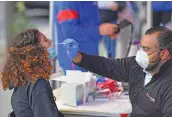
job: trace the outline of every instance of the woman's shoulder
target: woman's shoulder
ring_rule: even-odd
[[[38,79],[32,84],[37,85],[38,84],[43,85],[47,85],[48,84],[49,86],[49,81],[43,78],[40,78]]]
[[[47,90],[52,87],[50,86],[49,81],[47,81],[47,80],[43,78],[41,78],[37,79],[34,83],[31,83],[31,85],[33,88],[34,89]]]
[[[40,93],[45,91],[52,92],[52,89],[49,83],[50,82],[42,78],[40,78],[38,79],[33,83],[30,82],[27,90],[28,95],[31,96],[31,95],[34,96],[35,94],[35,96]]]

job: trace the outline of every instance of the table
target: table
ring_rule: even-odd
[[[122,95],[118,97],[112,99],[108,101],[94,101],[90,103],[88,103],[75,107],[67,106],[62,104],[62,103],[59,98],[58,100],[59,94],[58,88],[53,91],[55,97],[57,98],[56,103],[58,108],[65,116],[66,117],[86,117],[90,116],[95,117],[121,117],[121,114],[124,113],[131,113],[132,108],[130,103],[129,98],[127,95]]]

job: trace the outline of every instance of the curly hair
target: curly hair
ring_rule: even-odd
[[[20,86],[19,85],[23,86],[26,82],[26,81],[35,82],[37,79],[42,78],[48,80],[51,73],[52,67],[52,66],[49,60],[49,54],[47,50],[39,46],[39,31],[35,29],[29,29],[31,30],[27,30],[17,35],[14,39],[14,43],[10,46],[9,50],[9,54],[10,56],[3,70],[2,75],[2,81],[3,89],[5,90],[9,88],[10,89],[16,87]]]

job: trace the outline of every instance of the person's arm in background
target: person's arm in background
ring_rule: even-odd
[[[126,2],[124,1],[115,1],[113,2],[108,6],[110,10],[115,11],[122,11],[126,6]]]
[[[100,35],[107,35],[111,36],[116,31],[117,25],[108,23],[107,24],[99,25],[101,26],[91,25],[85,26],[80,23],[79,20],[80,15],[78,9],[78,2],[69,1],[61,2],[57,1],[59,2],[55,2],[55,6],[58,10],[59,11],[56,17],[57,17],[57,22],[60,26],[62,30],[62,32],[66,39],[67,38],[74,38],[78,41],[82,41],[90,39],[88,38],[90,37],[94,37],[100,39]],[[90,14],[92,13],[90,10]]]
[[[106,9],[114,11],[119,11],[123,10],[126,6],[126,2],[124,1],[98,1],[98,5],[99,9]]]

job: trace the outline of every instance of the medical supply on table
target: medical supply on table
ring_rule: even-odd
[[[116,95],[120,90],[117,82],[108,78],[100,77],[96,78],[96,76],[89,72],[82,72],[78,70],[67,70],[66,72],[66,76],[63,76],[56,78],[54,76],[52,80],[56,80],[62,82],[60,89],[60,98],[62,102],[64,105],[73,106],[78,106],[82,104],[89,103],[91,103],[95,101],[100,101],[104,102],[105,101],[109,101],[110,99],[115,97]]]
[[[83,99],[84,91],[83,93],[84,88],[82,84],[69,84],[65,83],[61,85],[60,92],[60,98],[62,99],[63,103],[63,104],[71,106],[77,106],[81,104],[83,104]]]
[[[112,98],[110,97],[116,97],[119,92],[120,92],[120,88],[117,82],[117,81],[112,80],[108,78],[105,78],[101,76],[99,76],[96,81],[96,86],[97,90],[95,96],[95,101],[108,101]]]
[[[102,90],[103,89],[109,89],[112,93],[115,92],[119,92],[120,91],[117,81],[107,78],[103,78],[105,79],[101,79],[101,80],[99,79],[97,80],[102,82],[97,82],[96,85],[96,87]]]
[[[92,73],[88,72],[83,72],[76,70],[67,70],[66,72],[66,76],[62,76],[57,78],[53,78],[52,80],[56,80],[62,82],[64,82],[63,83],[60,88],[60,99],[61,99],[63,104],[71,106],[77,106],[81,104],[84,104],[89,101],[93,101],[94,100],[94,96],[96,89],[96,78]]]

